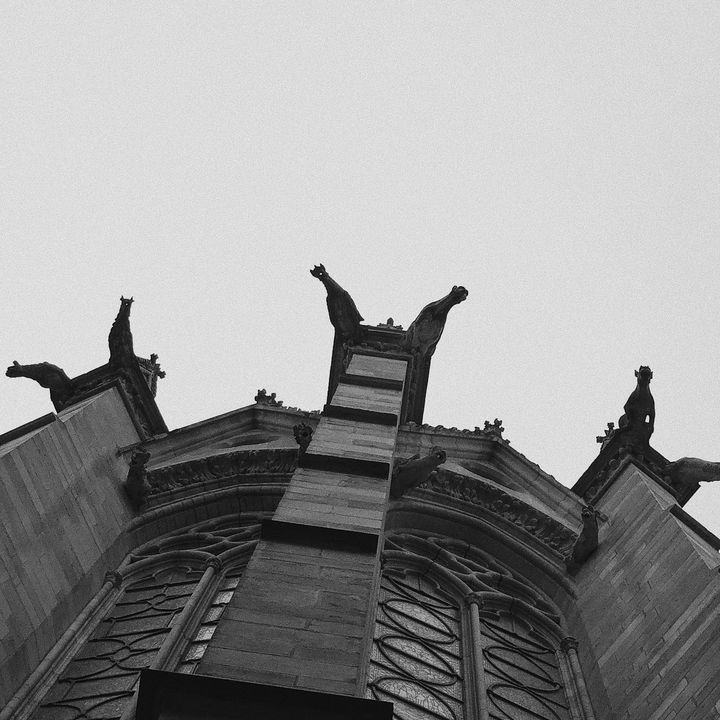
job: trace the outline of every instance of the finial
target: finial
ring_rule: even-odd
[[[276,400],[276,393],[272,392],[269,396],[265,388],[262,389],[258,389],[257,394],[254,399],[257,404],[261,405],[265,405],[275,407],[280,407],[283,405],[283,401]]]

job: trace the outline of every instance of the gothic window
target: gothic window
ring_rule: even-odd
[[[558,658],[552,644],[528,622],[510,613],[480,610],[482,656],[489,715],[493,720],[555,720],[568,718],[568,706],[563,687]]]
[[[32,720],[74,720],[82,718],[119,718],[132,698],[140,670],[149,666],[161,647],[178,615],[185,605],[203,571],[184,567],[164,570],[149,574],[125,588],[112,610],[104,617],[80,652],[69,664],[35,714]]]
[[[462,720],[463,688],[459,607],[430,581],[417,575],[404,575],[386,573],[382,580],[374,646],[372,652],[368,683],[370,695],[376,699],[394,702],[395,718],[412,720],[423,718],[435,718],[443,720]]]
[[[236,515],[205,522],[147,543],[136,550],[121,567],[117,576],[125,578],[110,609],[106,611],[78,652],[70,659],[32,715],[30,720],[118,720],[131,710],[140,671],[151,666],[191,673],[195,671],[222,614],[241,578],[243,569],[257,541],[259,526],[254,518],[239,526]],[[182,621],[184,632],[172,632]],[[209,595],[210,603],[199,604]],[[187,632],[191,633],[191,640],[186,642]]]
[[[591,713],[572,690],[566,693],[566,684],[578,669],[560,648],[563,635],[559,610],[537,588],[482,551],[464,542],[420,532],[391,534],[386,540],[383,573],[374,640],[368,674],[368,697],[394,702],[395,720],[458,720],[479,716],[497,720],[550,720],[591,719]],[[582,677],[570,680],[575,687],[582,687]]]

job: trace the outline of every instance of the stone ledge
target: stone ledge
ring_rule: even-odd
[[[349,720],[392,720],[392,703],[347,696],[213,677],[144,669],[141,674],[136,720],[192,720],[200,717],[206,720],[226,720],[230,718],[252,718],[256,720],[274,720],[290,716],[295,720],[336,720],[342,718]]]
[[[402,391],[404,384],[402,380],[397,380],[386,378],[375,377],[367,375],[361,375],[345,373],[339,377],[339,384],[344,384],[381,389],[385,389],[398,391]]]
[[[321,415],[331,418],[376,424],[393,427],[397,425],[398,415],[394,413],[376,411],[338,405],[332,404],[325,404]]]
[[[384,462],[357,458],[313,453],[308,451],[299,458],[298,467],[308,469],[335,472],[342,474],[357,475],[387,480],[389,474],[390,466],[388,462]]]
[[[291,522],[272,519],[262,521],[262,539],[267,540],[313,547],[327,548],[340,551],[374,554],[377,548],[378,537],[375,533]]]

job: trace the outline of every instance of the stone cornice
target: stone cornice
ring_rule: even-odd
[[[297,466],[298,452],[297,448],[267,448],[263,449],[241,450],[193,459],[183,462],[153,469],[147,473],[147,480],[150,496],[161,493],[221,479],[228,479],[238,476],[254,474],[291,474]]]
[[[578,536],[575,532],[532,505],[492,484],[484,482],[480,478],[466,476],[441,468],[437,474],[419,487],[435,493],[448,496],[484,509],[488,512],[498,516],[529,533],[544,545],[563,556],[570,551]]]

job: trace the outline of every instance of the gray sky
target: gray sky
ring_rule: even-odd
[[[393,319],[407,327],[423,305],[463,283],[470,298],[452,311],[433,361],[425,421],[468,429],[499,416],[514,447],[565,484],[572,485],[598,452],[594,437],[620,416],[640,363],[652,366],[657,416],[653,446],[671,460],[686,455],[719,460],[720,83],[720,4],[707,3],[514,3],[474,3],[217,2],[213,3],[4,3],[0,4],[0,229],[4,263],[0,339],[5,363],[49,360],[74,376],[107,361],[107,335],[122,294],[134,296],[132,324],[138,354],[157,352],[167,373],[156,398],[170,428],[247,405],[261,386],[289,404],[315,410],[324,403],[332,335],[321,286],[307,271],[319,261],[352,295],[368,323]],[[48,393],[31,382],[2,378],[0,432],[50,411]],[[720,534],[720,485],[702,487],[687,509]]]

